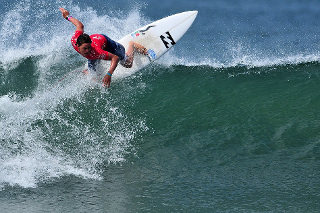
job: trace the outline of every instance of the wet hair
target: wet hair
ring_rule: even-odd
[[[80,35],[77,39],[76,45],[79,46],[80,46],[85,43],[92,43],[92,41],[89,35],[84,33]]]

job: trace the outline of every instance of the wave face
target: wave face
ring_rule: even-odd
[[[107,4],[103,0],[79,2],[58,0],[49,2],[29,0],[19,1],[4,0],[1,6],[0,47],[2,51],[0,59],[0,184],[1,209],[13,212],[11,200],[6,198],[17,193],[16,200],[24,200],[25,193],[43,199],[43,203],[51,202],[50,192],[64,188],[67,193],[81,197],[84,190],[94,194],[84,202],[94,203],[94,207],[76,201],[72,206],[64,205],[68,212],[90,211],[94,209],[127,212],[160,211],[185,211],[206,212],[214,210],[219,212],[232,211],[275,211],[288,212],[313,211],[318,208],[319,186],[319,145],[320,119],[318,115],[320,75],[318,25],[315,20],[319,20],[318,5],[309,1],[246,1],[240,4],[236,1],[184,1],[177,5],[171,1],[140,1],[130,2],[123,0]],[[86,61],[72,49],[70,39],[75,27],[62,18],[58,7],[64,7],[70,10],[71,14],[83,22],[87,33],[104,33],[116,40],[140,27],[165,16],[187,10],[198,10],[199,14],[192,27],[176,46],[155,63],[142,70],[131,74],[117,72],[109,89],[103,88],[100,81],[92,81],[82,74]],[[17,212],[22,208],[26,208],[32,212],[39,204],[29,199],[27,208],[15,203]],[[96,197],[101,197],[108,203],[103,205]],[[52,205],[52,212],[58,211],[57,205]],[[64,197],[71,204],[70,198]]]

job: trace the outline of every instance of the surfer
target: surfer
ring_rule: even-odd
[[[147,49],[141,45],[135,42],[131,41],[128,48],[126,53],[124,46],[106,36],[102,34],[97,34],[89,35],[84,33],[84,25],[77,19],[70,16],[69,11],[64,9],[65,8],[60,8],[63,17],[72,23],[76,26],[76,30],[71,39],[72,45],[76,51],[84,57],[88,59],[88,66],[89,70],[95,70],[97,60],[110,60],[111,64],[109,70],[103,79],[103,85],[109,87],[111,82],[111,77],[117,66],[120,61],[121,66],[122,65],[127,68],[131,68],[133,63],[134,53],[136,51],[139,53],[146,55],[148,54]]]

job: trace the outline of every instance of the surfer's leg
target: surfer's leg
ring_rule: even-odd
[[[134,53],[137,52],[144,55],[148,55],[148,53],[147,49],[143,46],[133,41],[131,41],[130,40],[129,45],[126,55],[127,56],[125,62],[124,61],[123,66],[127,68],[131,68],[132,66],[134,57]]]
[[[120,61],[125,61],[126,53],[125,54],[125,49],[123,45],[109,38],[108,36],[101,34],[102,35],[106,38],[107,42],[107,44],[104,50],[113,54],[119,57]]]

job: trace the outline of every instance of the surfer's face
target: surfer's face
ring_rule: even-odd
[[[84,43],[80,46],[78,46],[78,49],[81,54],[81,55],[86,56],[90,53],[91,49],[91,43]]]

